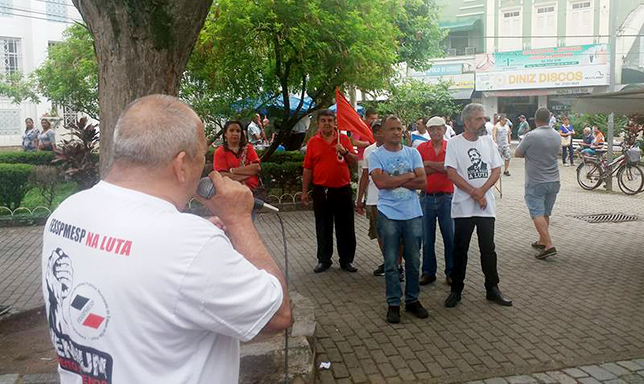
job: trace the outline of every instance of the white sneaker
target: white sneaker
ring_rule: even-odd
[[[564,163],[563,165],[564,167],[568,167],[569,166],[568,163]]]

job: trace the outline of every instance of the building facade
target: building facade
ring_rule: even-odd
[[[27,75],[35,69],[46,59],[48,46],[61,41],[63,32],[71,23],[83,20],[70,0],[0,0],[0,72],[2,76],[16,72],[20,72]],[[0,97],[0,147],[21,145],[21,138],[25,128],[24,120],[29,117],[39,126],[39,119],[45,114],[51,112],[52,106],[47,100],[43,100],[38,104],[24,102],[18,105],[13,103],[10,98]],[[56,135],[59,140],[61,135]]]
[[[644,32],[644,0],[616,0],[616,7],[610,10],[611,0],[438,0],[442,7],[441,26],[449,32],[444,44],[446,57],[433,61],[433,68],[423,73],[412,72],[411,76],[431,82],[441,79],[453,81],[455,98],[478,102],[486,106],[489,115],[504,113],[514,121],[519,115],[533,116],[538,107],[547,107],[560,116],[570,113],[573,102],[580,95],[608,91],[610,55],[609,42],[610,38],[609,19],[614,13],[617,19],[616,70],[616,91],[633,83],[644,83],[644,40],[641,36]],[[458,73],[442,73],[446,71],[459,71]]]

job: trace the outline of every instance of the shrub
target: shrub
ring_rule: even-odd
[[[289,193],[294,194],[301,190],[302,176],[302,162],[291,162],[277,163],[267,162],[262,164],[261,178],[266,189],[274,193],[278,192],[282,194]]]
[[[45,151],[32,152],[16,151],[12,151],[8,152],[0,152],[0,163],[9,163],[13,164],[20,163],[24,164],[41,165],[50,165],[53,160],[54,160],[55,156],[53,152]]]
[[[84,117],[74,123],[70,123],[67,127],[70,131],[71,140],[64,140],[62,145],[59,145],[55,151],[56,157],[54,164],[60,164],[64,170],[66,178],[77,183],[79,190],[84,190],[90,188],[99,181],[99,172],[96,153],[99,140],[99,133],[96,125],[87,125],[87,118]]]
[[[60,170],[53,166],[45,166],[39,165],[34,168],[29,177],[29,183],[32,187],[37,188],[46,203],[47,207],[51,208],[53,204],[53,201],[56,196],[56,190],[61,181]]]
[[[29,184],[29,178],[34,166],[29,164],[0,164],[0,206],[5,206],[13,210],[19,207],[23,198],[28,190]]]
[[[266,161],[261,164],[268,163],[277,163],[279,164],[287,162],[297,162],[302,163],[304,159],[304,155],[298,151],[287,151],[283,152],[274,152],[267,161]],[[264,151],[259,151],[257,155],[261,158]]]

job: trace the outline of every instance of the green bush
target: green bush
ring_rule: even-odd
[[[30,152],[16,151],[10,151],[8,152],[0,152],[0,163],[4,163],[17,164],[15,163],[38,165],[51,165],[52,160],[54,160],[55,156],[53,152],[45,151]]]
[[[0,206],[5,206],[11,209],[15,209],[20,206],[21,202],[29,188],[29,177],[35,166],[28,164],[0,164]]]
[[[287,162],[297,162],[302,163],[304,159],[304,154],[302,154],[298,151],[286,151],[284,152],[274,152],[270,157],[265,163],[277,163],[279,164]],[[264,151],[257,152],[260,159]]]
[[[302,175],[302,162],[289,162],[279,163],[267,162],[261,164],[262,169],[261,174],[262,181],[266,189],[273,194],[283,194],[288,193],[293,194],[301,191]]]

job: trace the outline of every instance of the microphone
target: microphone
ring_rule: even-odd
[[[197,190],[197,194],[205,199],[211,199],[216,193],[215,187],[213,181],[208,177],[204,177],[199,180]],[[274,212],[279,212],[279,209],[259,199],[254,198],[254,205],[253,210],[260,210],[264,208]]]

